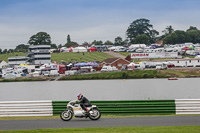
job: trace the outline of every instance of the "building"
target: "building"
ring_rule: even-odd
[[[27,59],[28,61],[28,57],[24,56],[17,56],[13,57],[9,57],[8,59],[8,63],[12,68],[14,65],[27,64],[28,64]]]
[[[15,65],[26,64],[34,65],[38,65],[42,64],[51,63],[51,62],[50,45],[33,45],[35,46],[31,45],[33,46],[29,46],[29,48],[27,56],[21,56],[9,57],[8,59],[8,63],[11,67]]]
[[[156,60],[148,62],[146,62],[147,65],[151,64],[149,65],[154,65],[159,62],[168,62],[172,64],[174,64],[175,67],[200,67],[200,58],[186,58],[182,59],[164,59]]]
[[[109,59],[105,59],[100,65],[101,67],[106,66],[114,66],[120,70],[121,69],[123,65],[128,64],[126,65],[130,64],[130,62],[124,59],[120,58],[107,58]]]
[[[28,55],[27,54],[29,64],[36,65],[42,64],[51,63],[51,57],[50,50],[51,46],[49,45],[33,45],[35,46],[31,45],[33,46],[29,46]]]

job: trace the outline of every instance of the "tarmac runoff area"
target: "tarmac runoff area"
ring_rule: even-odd
[[[1,131],[12,130],[28,130],[37,129],[58,128],[82,128],[103,127],[142,127],[163,126],[200,126],[200,115],[195,115],[197,116],[174,116],[144,117],[132,117],[112,118],[102,118],[96,121],[93,121],[89,119],[84,119],[86,118],[79,119],[75,118],[70,121],[63,121],[60,119],[51,119],[31,120],[0,120],[0,129]]]

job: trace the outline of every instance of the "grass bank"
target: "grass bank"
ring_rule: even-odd
[[[70,52],[68,53],[52,53],[51,55],[51,59],[54,63],[55,60],[57,63],[63,62],[61,61],[68,62],[72,62],[76,61],[80,62],[84,61],[85,62],[94,62],[94,60],[101,62],[102,61],[105,59],[110,58],[111,58],[113,57],[105,53],[101,52],[93,52],[77,53]]]
[[[68,62],[72,62],[76,61],[80,62],[84,61],[87,62],[91,61],[92,62],[95,60],[100,62],[103,61],[103,60],[108,58],[112,58],[113,57],[103,52],[89,52],[81,53],[83,52],[77,53],[70,52],[68,53],[52,53],[51,55],[51,59],[54,63],[55,60],[57,63],[63,62],[61,61]],[[8,62],[8,58],[10,57],[17,56],[24,56],[28,53],[17,52],[13,52],[13,53],[4,54],[0,54],[0,60],[4,60],[4,61]]]
[[[58,80],[86,80],[103,79],[138,79],[155,78],[171,78],[169,77],[185,78],[200,77],[200,69],[190,68],[188,69],[176,69],[158,70],[143,70],[129,71],[113,72],[101,73],[89,74],[79,75],[65,76]]]
[[[23,78],[9,79],[0,79],[0,82],[24,82],[37,81],[46,81],[50,79],[51,78],[41,77],[34,77],[30,78],[24,77]]]
[[[73,133],[78,132],[83,133],[87,132],[88,133],[109,133],[113,132],[115,133],[119,133],[123,132],[124,133],[170,133],[168,132],[173,133],[199,133],[200,129],[200,126],[167,126],[163,127],[115,127],[97,128],[73,128],[55,129],[42,129],[30,130],[26,130],[8,131],[0,131],[0,133],[5,133],[3,132],[10,133],[38,133],[36,132],[44,133],[48,132],[65,133],[69,133],[67,132]]]
[[[83,80],[100,79],[134,79],[151,78],[166,78],[171,76],[158,72],[160,71],[154,70],[144,70],[142,71],[129,71],[115,72],[111,72],[99,73],[91,74],[79,75],[65,76],[58,80]]]
[[[8,62],[8,57],[19,56],[25,56],[26,54],[27,53],[18,52],[14,52],[12,53],[4,54],[0,54],[0,60],[4,60],[4,61]]]

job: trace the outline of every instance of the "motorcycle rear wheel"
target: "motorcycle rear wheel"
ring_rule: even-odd
[[[95,109],[97,108],[93,109],[90,111],[89,110],[90,114],[89,112],[89,118],[92,120],[97,120],[101,117],[101,113],[100,113],[99,109]]]
[[[63,121],[68,121],[72,119],[73,115],[72,111],[68,110],[64,110],[66,111],[61,112],[60,117]]]

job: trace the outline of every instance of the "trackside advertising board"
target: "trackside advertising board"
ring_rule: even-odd
[[[135,59],[140,58],[174,58],[178,57],[178,52],[158,52],[154,53],[131,53],[131,58],[133,59],[137,58]]]

